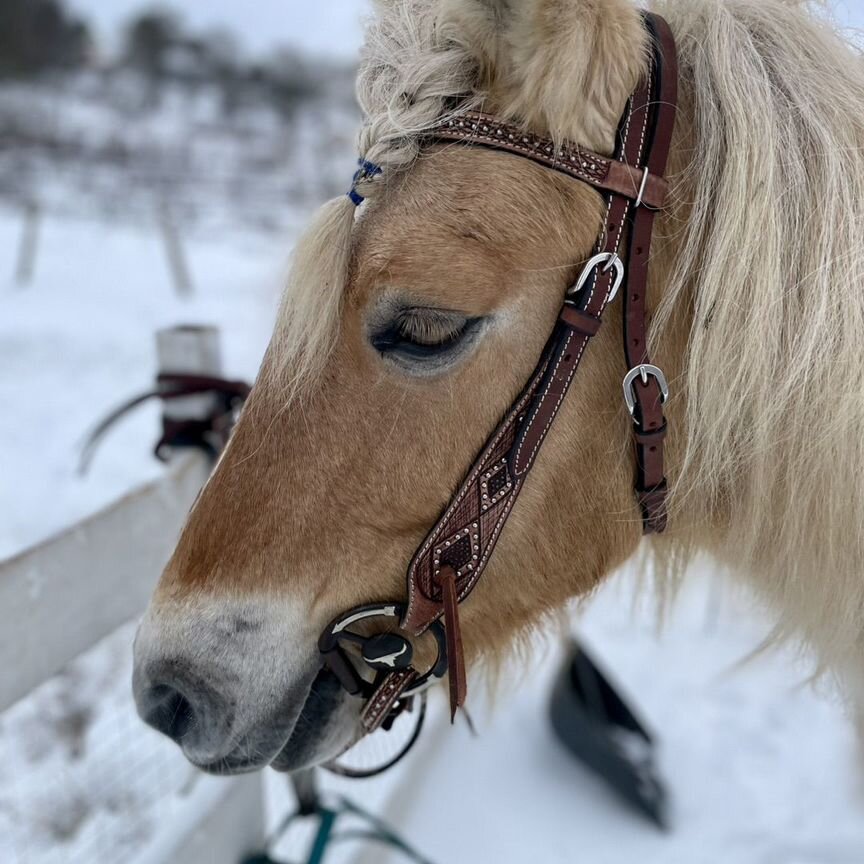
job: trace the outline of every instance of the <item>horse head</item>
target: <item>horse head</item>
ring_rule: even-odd
[[[136,638],[135,694],[142,717],[178,741],[193,764],[218,773],[268,766],[289,770],[328,760],[361,735],[363,702],[348,695],[317,650],[321,631],[346,608],[406,599],[406,568],[465,478],[465,472],[523,390],[547,347],[566,296],[603,238],[623,231],[597,186],[499,148],[464,147],[429,134],[479,109],[557,146],[573,141],[601,158],[615,154],[631,95],[652,72],[652,39],[641,11],[628,0],[380,0],[369,28],[357,87],[365,121],[360,136],[361,165],[349,196],[326,204],[296,247],[290,282],[256,383],[228,446],[192,511]],[[672,492],[673,536],[655,542],[668,552],[702,548],[766,575],[761,586],[808,631],[827,630],[829,600],[815,606],[795,575],[814,562],[815,531],[828,571],[849,574],[849,526],[862,515],[864,496],[841,495],[851,508],[835,526],[820,518],[817,499],[849,481],[788,435],[808,424],[787,357],[792,333],[809,360],[807,401],[818,406],[832,367],[817,346],[835,324],[850,338],[831,343],[861,373],[861,358],[851,350],[862,317],[849,313],[841,323],[818,303],[810,310],[782,295],[789,272],[820,297],[834,263],[863,272],[860,242],[825,209],[839,203],[861,215],[864,172],[842,169],[816,146],[806,111],[817,112],[835,139],[862,141],[853,66],[835,53],[795,52],[791,39],[820,38],[805,11],[779,0],[737,4],[737,31],[725,5],[670,1],[663,5],[683,53],[681,109],[670,157],[668,205],[654,228],[647,311],[652,359],[673,384],[665,465]],[[574,597],[586,595],[638,549],[645,520],[634,494],[633,420],[622,399],[622,299],[609,304],[565,398],[476,588],[460,607],[462,652],[468,666],[502,657],[521,634]],[[831,426],[837,450],[860,455],[860,374],[843,402],[849,424]],[[808,96],[793,112],[783,108],[796,92],[817,94],[833,63],[835,95],[850,109],[829,114]],[[810,242],[802,238],[803,214],[833,223]],[[417,664],[432,650],[420,626],[410,635]],[[806,187],[795,166],[829,184],[835,199]],[[807,464],[815,480],[794,484],[795,468]],[[403,644],[391,643],[384,658],[397,664]],[[752,84],[745,94],[736,75],[742,63]]]

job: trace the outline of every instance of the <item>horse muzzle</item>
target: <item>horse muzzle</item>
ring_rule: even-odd
[[[346,694],[333,673],[323,667],[313,638],[301,627],[292,627],[276,609],[246,604],[243,609],[226,609],[222,600],[218,609],[168,610],[150,608],[135,639],[133,691],[139,715],[149,725],[176,742],[192,765],[213,774],[237,774],[272,765],[280,770],[295,770],[332,759],[359,736],[359,702]]]

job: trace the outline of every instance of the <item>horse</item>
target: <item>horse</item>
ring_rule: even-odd
[[[477,110],[514,123],[526,133],[612,155],[630,99],[649,71],[653,49],[643,10],[625,0],[377,0],[367,28],[357,86],[364,119],[358,140],[361,165],[348,195],[325,204],[298,243],[271,342],[237,427],[188,518],[136,636],[133,686],[140,716],[179,743],[187,759],[205,771],[225,774],[271,766],[286,772],[329,761],[362,735],[363,702],[349,695],[318,652],[318,636],[343,609],[405,597],[405,567],[461,484],[467,468],[537,367],[566,295],[609,227],[600,190],[510,152],[429,139],[442,122]],[[665,530],[643,537],[643,514],[633,496],[633,422],[621,396],[621,303],[610,303],[477,586],[459,607],[461,654],[470,669],[492,668],[571,599],[589,595],[609,574],[638,554],[671,592],[695,556],[707,555],[775,611],[774,639],[793,639],[814,652],[821,669],[842,681],[859,720],[864,714],[864,246],[864,64],[827,13],[797,0],[657,0],[650,8],[668,22],[678,51],[679,93],[664,207],[657,215],[648,268],[648,346],[667,380]],[[418,658],[429,652],[428,637],[411,633]]]

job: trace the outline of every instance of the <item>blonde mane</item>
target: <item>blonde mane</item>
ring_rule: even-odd
[[[667,0],[655,6],[671,23],[679,46],[682,80],[690,92],[693,151],[684,173],[675,180],[690,216],[674,238],[676,260],[652,334],[655,344],[662,343],[667,326],[682,308],[693,314],[683,377],[675,386],[687,396],[684,464],[673,494],[673,509],[702,511],[695,530],[720,514],[724,523],[716,551],[729,564],[751,570],[748,578],[788,613],[783,619],[816,644],[824,664],[843,664],[864,640],[864,213],[864,64],[831,26],[802,3],[779,0]]]
[[[864,587],[864,299],[864,65],[814,5],[796,0],[663,0],[651,6],[669,20],[678,43],[688,125],[694,149],[683,172],[673,180],[688,219],[674,228],[675,264],[653,326],[653,342],[661,345],[673,319],[684,310],[693,320],[679,392],[686,394],[686,449],[672,495],[673,512],[696,514],[692,536],[676,533],[657,550],[679,564],[704,543],[708,524],[722,519],[710,546],[726,564],[753,569],[753,579],[819,648],[825,662],[841,662],[856,644],[861,651]],[[368,26],[357,92],[365,118],[359,141],[360,156],[384,169],[380,175],[362,179],[356,190],[367,199],[416,160],[424,134],[460,99],[466,108],[484,102],[490,85],[490,67],[441,12],[459,7],[457,0],[379,0]],[[323,366],[339,322],[342,294],[348,277],[355,206],[345,196],[326,204],[296,247],[293,268],[266,370],[295,396]],[[825,582],[818,603],[813,600],[815,578]]]

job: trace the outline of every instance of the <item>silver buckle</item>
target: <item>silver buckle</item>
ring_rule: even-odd
[[[623,381],[624,396],[630,415],[634,416],[636,404],[634,385],[637,377],[641,379],[643,384],[647,384],[650,376],[654,378],[660,387],[661,395],[661,404],[665,404],[668,400],[670,392],[667,380],[663,372],[659,367],[648,364],[644,364],[635,367],[628,372]]]
[[[577,295],[584,287],[596,267],[604,263],[602,272],[606,273],[613,268],[615,269],[615,279],[605,301],[605,305],[611,303],[617,295],[624,278],[624,264],[615,252],[603,252],[592,257],[586,264],[577,282],[568,290],[566,295],[568,299]]]

